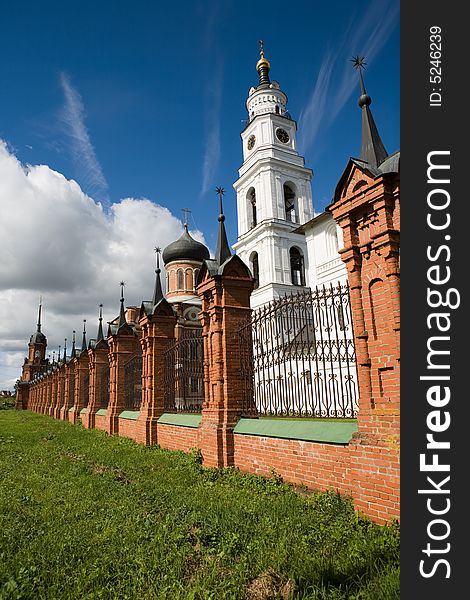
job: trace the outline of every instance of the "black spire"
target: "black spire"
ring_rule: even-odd
[[[73,332],[72,345],[71,358],[75,358],[76,356],[75,338],[76,331],[74,329]]]
[[[227,238],[224,222],[225,218],[223,211],[222,198],[225,192],[225,190],[221,187],[217,187],[215,192],[219,195],[220,207],[220,213],[218,219],[219,222],[218,237],[215,259],[219,266],[223,264],[231,255],[231,253]]]
[[[65,365],[66,361],[66,350],[67,338],[65,338],[64,343],[64,347],[63,362]]]
[[[60,344],[58,348],[57,361],[57,365],[60,366],[61,358],[60,359],[61,351],[61,347]]]
[[[98,332],[97,336],[96,343],[98,343],[104,339],[102,324],[102,310],[103,304],[100,304],[99,307],[100,308],[99,315],[99,321]]]
[[[84,319],[83,322],[83,330],[82,345],[81,350],[82,352],[87,349],[86,334],[86,319]]]
[[[366,92],[362,75],[362,69],[365,69],[366,64],[363,56],[357,56],[352,59],[354,66],[359,73],[360,90],[361,94],[359,98],[358,103],[362,111],[362,138],[360,156],[361,160],[376,168],[387,158],[388,154],[382,142],[370,109],[371,98]]]
[[[259,75],[259,85],[270,85],[270,80],[269,75],[270,65],[269,61],[265,58],[264,51],[264,44],[263,40],[259,40],[260,50],[260,58],[256,65],[256,69]]]
[[[121,296],[120,301],[121,305],[120,308],[120,312],[118,326],[118,330],[126,324],[125,312],[124,305],[124,295],[123,293],[125,282],[123,281],[120,282],[121,290]]]
[[[155,247],[156,259],[156,267],[155,271],[156,275],[154,292],[153,299],[153,306],[155,307],[162,298],[163,300],[163,295],[160,276],[161,271],[159,263],[159,258],[161,250],[160,247]]]
[[[40,333],[41,331],[41,321],[42,303],[42,297],[40,297],[39,304],[38,315],[37,332]]]

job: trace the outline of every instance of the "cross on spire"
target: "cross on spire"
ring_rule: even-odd
[[[260,51],[260,55],[263,56],[264,56],[264,41],[260,39],[259,41]]]
[[[184,208],[182,209],[181,209],[185,216],[184,215],[185,222],[184,224],[187,228],[188,224],[188,216],[192,211],[188,208]]]

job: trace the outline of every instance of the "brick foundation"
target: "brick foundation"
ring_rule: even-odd
[[[200,448],[200,439],[201,429],[199,428],[184,427],[175,425],[162,424],[158,423],[157,427],[158,443],[163,448],[171,450],[181,450],[187,452],[193,448]]]

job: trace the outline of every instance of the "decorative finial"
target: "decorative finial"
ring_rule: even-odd
[[[58,348],[57,362],[58,366],[60,364],[61,350],[61,346],[60,344]]]
[[[67,338],[65,338],[64,343],[64,347],[63,362],[66,363],[66,356],[67,342]]]
[[[98,332],[97,336],[96,343],[98,343],[104,339],[102,324],[102,311],[103,305],[104,304],[100,303],[99,308],[100,308],[99,313],[99,321]]]
[[[361,108],[366,105],[369,106],[371,103],[371,98],[366,92],[362,74],[362,72],[366,67],[365,57],[358,55],[350,59],[352,63],[353,61],[353,66],[359,74],[359,78],[361,95],[358,101],[358,103]]]
[[[121,280],[120,284],[121,288],[121,297],[120,301],[121,303],[119,319],[118,326],[118,330],[126,324],[125,312],[124,305],[124,290],[125,282]]]
[[[376,169],[385,159],[388,155],[382,142],[370,109],[371,97],[367,94],[364,83],[362,72],[367,64],[364,56],[358,55],[351,59],[354,68],[358,71],[361,95],[358,100],[358,104],[362,111],[362,137],[360,153],[360,159]]]
[[[163,294],[161,284],[160,275],[161,269],[160,271],[159,259],[161,248],[159,247],[155,247],[156,259],[156,267],[155,271],[156,275],[154,291],[153,300],[153,307],[163,298]],[[187,208],[182,210],[188,210]]]
[[[81,350],[82,352],[87,349],[86,334],[86,319],[83,319],[83,328],[82,345]]]
[[[222,220],[225,220],[225,218],[223,214],[223,208],[222,199],[225,193],[225,192],[224,188],[219,186],[220,187],[216,187],[216,192],[219,197],[220,207],[219,221],[220,221],[222,217]]]
[[[269,86],[270,82],[269,75],[270,65],[269,61],[265,58],[264,49],[264,41],[259,39],[260,53],[260,58],[256,65],[256,69],[259,75],[259,85],[268,84]]]
[[[220,267],[231,255],[230,249],[228,243],[224,222],[225,221],[225,217],[223,213],[223,206],[222,199],[225,193],[224,187],[216,186],[216,192],[219,197],[220,211],[218,219],[219,223],[218,239],[217,244],[215,259],[218,263]]]

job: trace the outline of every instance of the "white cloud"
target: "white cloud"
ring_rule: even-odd
[[[73,328],[77,331],[77,339],[81,340],[83,318],[87,319],[88,337],[96,337],[98,306],[101,301],[104,305],[104,319],[109,320],[117,315],[119,310],[120,281],[125,280],[126,305],[137,305],[153,296],[156,245],[164,247],[179,237],[183,224],[165,208],[145,199],[127,198],[111,206],[107,215],[101,205],[84,193],[78,184],[44,165],[24,167],[0,139],[0,236],[3,251],[0,263],[0,389],[10,389],[21,372],[22,358],[26,354],[29,337],[36,329],[38,298],[43,295],[43,331],[47,337],[50,351],[62,345],[66,336],[70,343]],[[193,232],[194,238],[204,241],[201,232]]]
[[[62,72],[60,79],[65,98],[65,103],[61,115],[61,119],[64,125],[64,131],[71,141],[70,148],[81,186],[89,193],[108,206],[109,202],[108,191],[108,185],[97,157],[85,124],[85,114],[83,102],[79,93],[72,85],[68,76]]]

